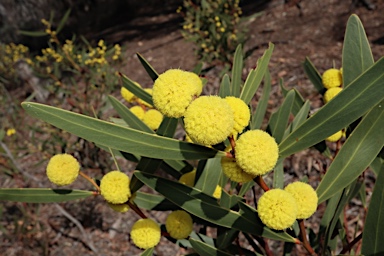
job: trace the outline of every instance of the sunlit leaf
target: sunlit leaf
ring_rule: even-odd
[[[32,116],[38,118],[66,131],[92,142],[125,152],[131,153],[152,158],[181,160],[188,159],[206,159],[214,157],[221,157],[225,156],[225,152],[202,146],[156,135],[143,132],[86,116],[57,108],[37,103],[25,102],[22,105],[26,112]]]
[[[239,97],[240,93],[240,89],[242,78],[243,62],[242,47],[240,43],[237,47],[234,55],[234,59],[232,68],[231,87],[230,86],[231,92],[231,96]]]
[[[257,66],[256,69],[250,71],[244,85],[240,95],[240,98],[248,105],[255,94],[261,82],[268,67],[268,64],[270,60],[273,50],[274,46],[271,42],[268,48],[263,55],[257,62]]]
[[[378,105],[371,110],[363,119],[355,129],[344,144],[328,169],[317,189],[317,193],[319,198],[319,203],[324,201],[340,190],[344,188],[356,179],[370,164],[375,158],[380,151],[384,144],[384,112],[382,107]]]
[[[264,76],[264,85],[262,95],[260,99],[257,104],[255,112],[252,117],[251,125],[251,129],[260,129],[261,126],[267,109],[269,97],[270,97],[271,85],[271,76],[269,70],[267,69]]]
[[[338,131],[346,127],[351,123],[363,115],[371,108],[378,104],[384,97],[384,73],[381,71],[384,70],[384,57],[365,72],[348,87],[343,90],[334,98],[308,119],[294,131],[283,140],[279,145],[281,157],[285,157],[294,153],[312,146],[323,140]]]
[[[0,201],[26,202],[27,203],[49,203],[70,201],[79,199],[83,199],[96,194],[91,191],[76,190],[66,189],[59,189],[37,188],[0,188]]]
[[[345,33],[342,57],[343,79],[343,83],[344,87],[348,87],[358,76],[373,65],[374,61],[370,47],[369,42],[366,36],[364,28],[358,16],[353,13],[348,20]]]
[[[320,94],[323,94],[325,91],[325,89],[322,83],[322,78],[320,74],[307,56],[303,64],[304,70],[307,75],[309,79]]]
[[[363,234],[363,238],[361,254],[365,255],[380,255],[384,253],[384,233],[381,228],[384,227],[384,171],[383,167],[377,177],[368,210],[364,227]]]

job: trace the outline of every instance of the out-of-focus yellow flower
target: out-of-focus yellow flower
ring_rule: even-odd
[[[179,239],[183,239],[187,238],[192,231],[193,229],[193,221],[190,215],[186,212],[182,210],[176,210],[169,214],[166,220],[165,226],[167,231],[172,238]]]
[[[150,128],[153,130],[157,130],[159,127],[163,119],[163,115],[157,110],[155,109],[151,109],[146,112],[145,113],[143,119],[142,119],[145,124]]]
[[[130,108],[130,111],[137,117],[141,120],[143,120],[145,113],[144,109],[140,106],[134,106]]]
[[[326,140],[330,142],[336,142],[340,140],[343,136],[343,134],[344,134],[342,130],[339,131],[330,136],[325,139]]]
[[[179,178],[179,182],[191,187],[193,187],[195,182],[196,173],[196,169],[195,169],[192,171],[184,174]]]
[[[342,88],[338,87],[333,87],[329,89],[324,93],[324,102],[327,103],[332,99],[339,93],[342,91]]]
[[[9,137],[13,135],[16,134],[16,130],[13,128],[9,128],[8,130],[7,128],[6,135]]]
[[[116,204],[108,203],[108,206],[112,209],[117,212],[123,213],[128,211],[131,208],[127,205],[129,204]]]

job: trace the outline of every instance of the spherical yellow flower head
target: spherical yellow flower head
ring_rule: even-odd
[[[323,73],[322,80],[323,86],[327,89],[335,87],[341,86],[342,82],[342,74],[339,69],[335,69],[333,68],[327,70]]]
[[[291,194],[295,199],[296,201],[298,210],[297,215],[297,219],[304,219],[308,218],[315,212],[317,208],[318,198],[317,194],[313,188],[308,184],[303,182],[294,182],[286,186],[284,190]]]
[[[145,101],[139,98],[137,99],[139,100],[137,100],[139,104],[141,104],[149,108],[153,108],[154,107]],[[149,94],[152,95],[153,91],[153,89],[149,88],[145,88],[144,91],[145,91]]]
[[[247,182],[255,178],[256,176],[257,175],[252,175],[245,172],[244,172],[242,168],[238,166],[237,162],[236,164],[236,159],[234,158],[223,157],[221,160],[221,165],[223,173],[232,181],[238,182],[241,183]]]
[[[184,174],[179,178],[179,182],[188,186],[193,187],[194,185],[196,174],[196,169],[195,169],[192,171]]]
[[[222,190],[221,186],[217,185],[215,189],[215,191],[214,191],[212,196],[217,199],[220,199],[221,198]]]
[[[143,120],[145,113],[144,109],[140,106],[134,106],[130,108],[130,111],[137,117],[141,120]]]
[[[112,171],[103,176],[100,182],[100,190],[101,194],[107,202],[114,204],[122,204],[128,201],[131,194],[129,187],[129,177],[125,173],[118,171]]]
[[[156,222],[151,219],[141,219],[134,223],[132,227],[130,234],[133,242],[136,246],[142,249],[146,249],[151,248],[155,246],[159,243],[161,236],[161,231],[159,226]]]
[[[192,102],[187,109],[185,113],[184,120],[185,129],[190,138],[196,143],[204,145],[212,145],[217,144],[225,140],[232,132],[234,124],[234,116],[231,108],[227,101],[217,96],[201,96]]]
[[[76,159],[72,155],[66,154],[57,154],[50,159],[46,169],[46,173],[49,180],[53,183],[60,186],[68,185],[74,182],[79,174],[80,165]]]
[[[182,210],[176,210],[169,214],[166,220],[165,226],[167,231],[172,238],[179,239],[183,239],[187,238],[192,231],[193,229],[193,221],[190,215],[186,212]]]
[[[132,102],[136,100],[136,96],[134,94],[124,87],[122,87],[121,90],[121,94],[124,99],[128,102]],[[142,87],[136,82],[134,82],[135,85],[139,87]]]
[[[153,88],[153,101],[155,106],[160,112],[166,116],[171,117],[178,118],[183,116],[187,108],[194,98],[200,95],[202,90],[202,82],[200,78],[194,73],[177,69],[170,69],[165,72],[158,77],[155,82]]]
[[[117,212],[123,213],[128,211],[130,207],[129,208],[128,204],[114,204],[108,203],[108,206],[112,209]]]
[[[342,88],[338,87],[334,87],[329,89],[324,93],[324,102],[327,103],[332,99],[339,93],[342,91]]]
[[[157,110],[155,109],[151,109],[146,112],[143,118],[143,122],[149,127],[153,130],[157,130],[159,127],[163,119],[163,115]]]
[[[234,114],[234,127],[232,133],[233,134],[241,133],[248,124],[250,120],[250,111],[248,107],[245,103],[244,101],[239,98],[231,96],[229,96],[225,98],[225,99],[232,109]]]
[[[247,173],[254,176],[264,175],[268,172],[273,169],[276,164],[278,158],[279,152],[278,146],[274,138],[267,133],[261,130],[252,130],[244,133],[240,137],[236,142],[236,155],[235,155],[237,164]]]
[[[263,194],[259,199],[257,208],[258,214],[262,222],[268,227],[272,229],[278,230],[282,230],[292,226],[296,219],[298,210],[297,206],[296,201],[293,196],[289,193],[281,189],[271,189]]]
[[[339,131],[325,139],[328,141],[331,142],[336,142],[342,138],[343,134],[344,134],[342,130]]]

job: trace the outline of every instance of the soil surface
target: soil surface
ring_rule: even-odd
[[[249,37],[244,50],[252,54],[245,60],[244,79],[271,42],[275,45],[269,68],[273,79],[269,114],[278,105],[282,97],[280,93],[278,83],[280,78],[284,80],[285,85],[290,88],[297,88],[305,98],[310,100],[312,109],[321,106],[322,100],[307,78],[302,67],[303,60],[308,56],[321,73],[334,66],[340,68],[343,39],[346,23],[351,14],[356,13],[362,21],[371,44],[375,60],[384,55],[384,0],[372,0],[375,10],[370,10],[358,1],[316,0],[292,1],[300,3],[300,9],[294,4],[285,4],[281,1],[272,1],[265,5],[247,4],[242,8],[245,16],[261,11],[262,15],[246,22],[249,32]],[[0,228],[0,248],[3,255],[56,255],[140,255],[141,251],[130,243],[129,231],[132,225],[138,218],[131,210],[126,214],[118,214],[106,207],[102,199],[87,199],[80,202],[61,203],[59,207],[52,205],[33,205],[5,203],[0,227],[17,236],[6,237]],[[151,87],[152,83],[136,57],[137,52],[143,55],[159,73],[171,68],[180,68],[186,70],[192,70],[198,62],[193,52],[194,45],[182,38],[180,31],[180,17],[173,11],[160,14],[142,16],[100,32],[96,37],[104,38],[108,42],[121,42],[125,50],[125,64],[120,71],[145,87]],[[323,166],[328,164],[325,159],[311,151],[306,151],[290,158],[285,165],[287,181],[300,178],[307,174],[313,186],[317,186]],[[156,255],[181,255],[186,252],[163,238],[155,250]],[[217,93],[218,75],[223,67],[216,66],[205,74],[208,81],[206,93]],[[43,167],[35,168],[29,164],[20,162],[21,168],[32,175],[45,172]],[[147,215],[164,223],[164,214],[160,212],[151,212]],[[313,227],[317,227],[320,216],[315,216],[308,220]],[[74,188],[89,188],[85,182],[76,181]],[[34,180],[32,184],[39,184],[43,187],[49,187],[48,183]],[[27,209],[28,219],[21,218],[23,214],[20,209]],[[19,177],[19,185],[31,184]],[[82,233],[76,224],[77,219],[84,229]],[[26,162],[38,162],[40,158],[36,157]],[[296,250],[296,255],[302,255],[302,250]],[[20,220],[13,222],[15,216],[20,216]],[[73,216],[76,220],[70,220],[69,216]],[[19,228],[24,228],[25,232],[20,232]],[[170,9],[176,10],[177,4]]]

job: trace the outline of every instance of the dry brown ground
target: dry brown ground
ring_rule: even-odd
[[[297,88],[305,98],[310,99],[313,109],[321,105],[321,99],[306,77],[301,64],[307,55],[321,72],[333,66],[340,67],[343,36],[346,22],[351,13],[358,14],[364,25],[376,59],[384,55],[384,46],[372,43],[384,37],[384,0],[373,1],[377,8],[372,12],[361,6],[355,7],[351,5],[351,1],[326,0],[322,1],[310,0],[302,0],[302,17],[295,6],[284,5],[279,1],[274,1],[263,11],[263,15],[248,23],[250,40],[245,44],[245,50],[254,50],[246,62],[244,73],[244,79],[250,68],[254,67],[257,60],[267,48],[268,42],[274,42],[275,48],[270,64],[270,68],[273,79],[273,89],[271,93],[270,112],[277,106],[281,97],[278,88],[279,78],[283,78],[287,86]],[[87,199],[80,202],[72,202],[59,204],[82,224],[91,242],[87,241],[73,222],[69,220],[53,205],[45,205],[41,206],[3,203],[3,212],[1,216],[1,225],[12,235],[7,238],[0,229],[0,246],[2,255],[119,255],[139,255],[141,251],[133,246],[129,241],[129,231],[132,224],[137,218],[132,212],[122,215],[114,212],[106,207],[101,199]],[[104,31],[99,35],[105,37],[106,41],[124,41],[126,63],[121,71],[132,79],[137,81],[145,87],[151,87],[151,81],[145,73],[134,53],[139,52],[148,60],[159,73],[171,68],[190,70],[198,63],[193,53],[193,44],[184,41],[181,36],[178,24],[179,20],[174,12],[169,14],[137,18],[117,28]],[[317,186],[322,164],[327,164],[326,160],[307,150],[289,159],[285,165],[287,181],[308,175],[312,185]],[[22,169],[31,174],[44,179],[44,167],[33,167],[30,163],[39,161],[38,156],[34,155],[19,162]],[[163,238],[156,250],[156,255],[179,255],[183,252]],[[2,177],[2,186],[10,185],[23,187],[28,184],[42,184],[48,187],[50,185],[43,181],[27,181],[19,175],[12,181]],[[218,83],[218,76],[221,67],[216,67],[207,73],[208,86],[215,88]],[[161,222],[165,219],[163,214],[156,212],[147,213]],[[245,14],[251,14],[259,10],[248,4],[244,9]],[[84,182],[76,181],[73,188],[88,188]],[[318,216],[309,220],[312,226],[318,225]],[[28,220],[18,219],[24,216],[20,209],[26,209]],[[15,229],[23,223],[27,231],[21,232]],[[92,252],[88,246],[94,244],[97,253]]]

